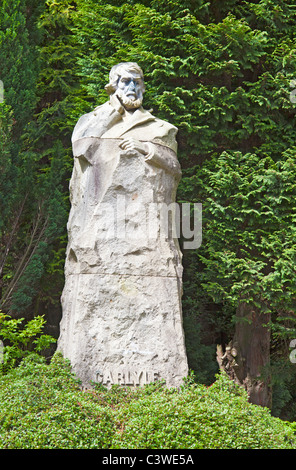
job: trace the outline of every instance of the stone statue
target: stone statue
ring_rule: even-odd
[[[150,112],[143,109],[144,80],[141,68],[135,63],[128,62],[115,65],[110,72],[110,83],[105,87],[110,96],[109,101],[80,118],[75,127],[72,138],[74,165],[70,186],[71,209],[68,224],[68,243],[65,267],[65,284],[62,297],[63,314],[60,329],[58,348],[71,362],[74,371],[86,387],[91,381],[100,382],[107,386],[114,384],[137,386],[163,378],[168,386],[179,386],[188,372],[182,323],[181,297],[182,293],[182,269],[181,254],[175,232],[175,195],[181,172],[177,158],[176,127],[153,116]]]

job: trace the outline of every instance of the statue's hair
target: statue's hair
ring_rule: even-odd
[[[121,77],[123,71],[126,71],[138,73],[141,77],[143,81],[143,87],[144,87],[143,91],[145,91],[144,82],[144,77],[143,72],[139,65],[137,63],[133,62],[122,62],[113,66],[110,71],[109,76],[109,82],[105,87],[105,89],[109,95],[113,94],[116,91],[118,82],[120,77]]]

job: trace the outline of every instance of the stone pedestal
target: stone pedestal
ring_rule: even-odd
[[[184,345],[180,312],[177,279],[168,277],[110,274],[77,274],[68,276],[65,289],[69,300],[67,304],[67,319],[63,323],[65,341],[62,347],[65,356],[70,358],[74,370],[85,385],[91,380],[102,383],[107,386],[111,384],[133,385],[144,384],[161,378],[165,379],[168,386],[181,385],[183,377],[187,375],[186,361],[184,359]]]

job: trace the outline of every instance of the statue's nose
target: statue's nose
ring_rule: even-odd
[[[136,88],[135,82],[132,80],[131,81],[128,88],[130,90],[135,90]]]

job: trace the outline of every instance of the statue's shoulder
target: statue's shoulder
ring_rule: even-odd
[[[158,124],[159,125],[165,128],[169,131],[173,131],[177,132],[178,130],[178,128],[174,125],[167,121],[160,119],[156,117],[155,119]]]
[[[174,125],[169,122],[154,116],[151,109],[146,114],[149,118],[149,114],[152,119],[151,125],[149,132],[147,128],[147,136],[149,133],[150,141],[164,145],[172,149],[176,154],[177,150],[177,144],[176,137],[178,132],[178,128]]]
[[[149,117],[154,120],[154,121],[157,126],[165,128],[171,131],[175,130],[177,133],[178,129],[178,128],[169,122],[157,117],[153,113],[153,109],[147,110],[146,110],[142,108],[142,112],[145,117],[146,115],[149,120]]]
[[[98,106],[88,113],[85,114],[80,117],[77,122],[76,126],[92,119],[97,118],[95,117],[103,113],[104,114],[108,114],[112,112],[112,107],[110,106],[110,102],[106,102],[103,104]]]
[[[100,105],[95,108],[90,112],[83,115],[79,118],[74,128],[72,136],[72,142],[84,137],[88,136],[90,131],[92,135],[95,127],[96,131],[96,136],[100,138],[100,133],[104,130],[109,117],[114,111],[112,107],[109,102],[107,102],[101,105]]]

